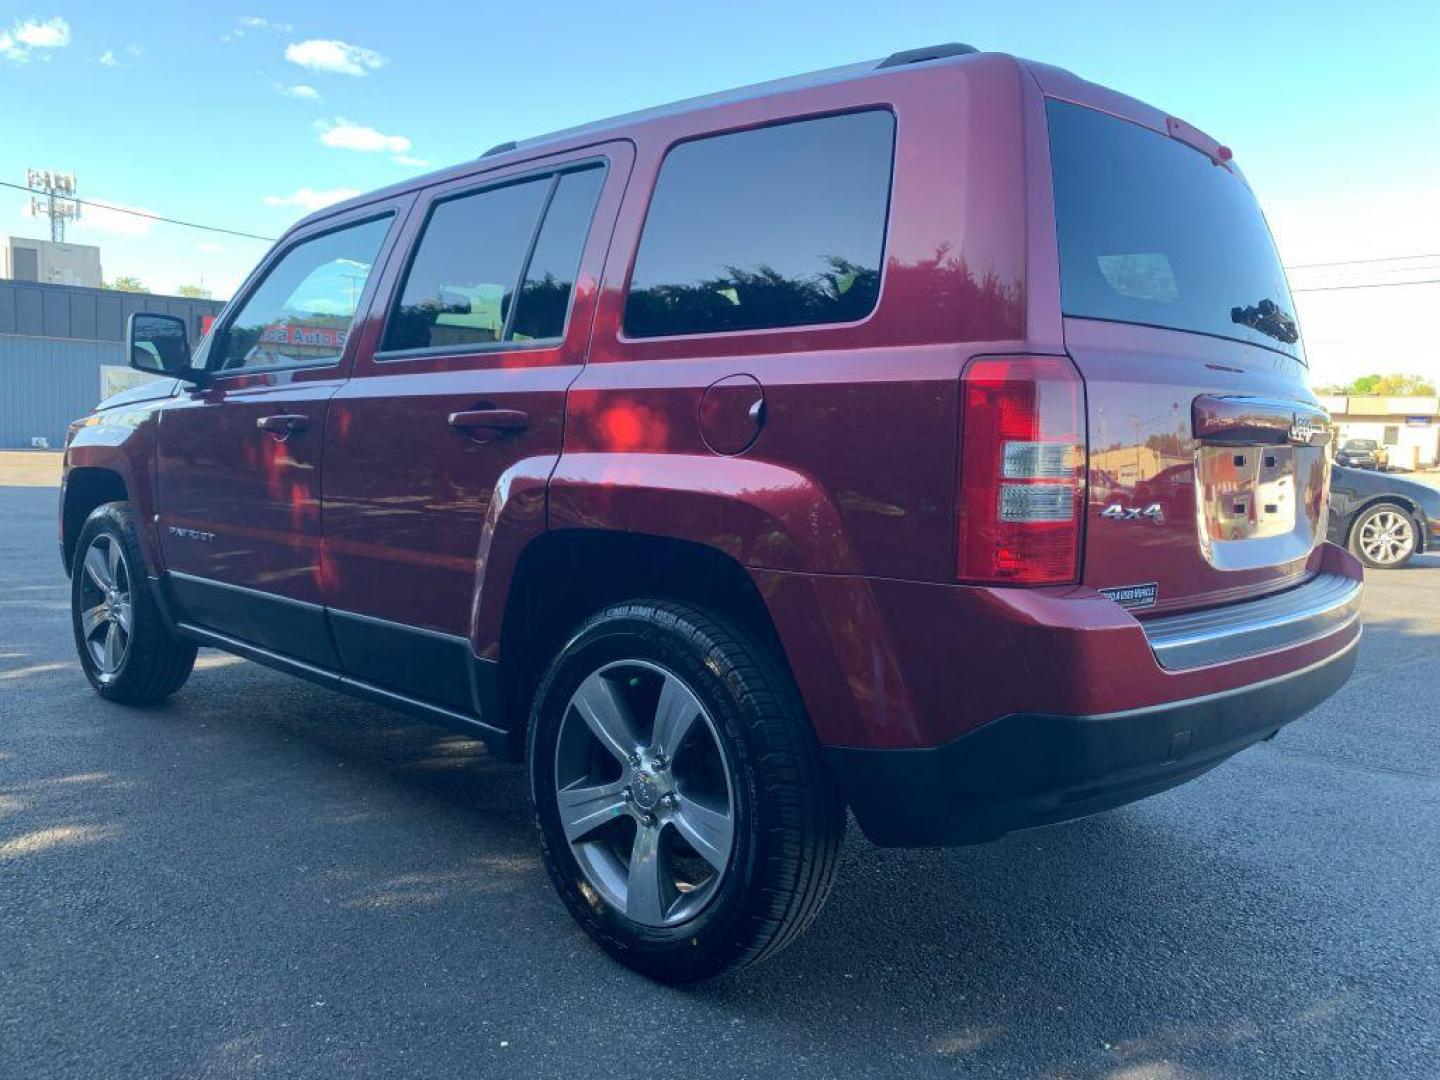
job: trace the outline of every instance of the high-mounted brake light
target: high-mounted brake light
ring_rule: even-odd
[[[1087,461],[1083,382],[1067,357],[1008,357],[973,359],[962,374],[961,445],[957,573],[961,580],[994,584],[1038,585],[1071,583],[1078,579]]]

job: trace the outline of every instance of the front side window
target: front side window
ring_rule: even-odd
[[[343,353],[360,298],[391,221],[388,216],[337,230],[296,245],[276,263],[230,322],[209,365],[213,371],[311,364],[338,360]]]
[[[633,338],[846,322],[866,317],[878,302],[896,126],[889,111],[874,110],[782,124],[684,142],[669,152],[659,174],[636,257],[625,312],[625,333]]]
[[[506,341],[524,342],[561,337],[575,276],[604,174],[603,167],[594,167],[558,175],[549,175],[442,201],[430,215],[385,334],[384,351],[474,347]]]

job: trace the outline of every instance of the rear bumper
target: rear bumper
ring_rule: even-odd
[[[1015,830],[1085,816],[1154,794],[1198,776],[1238,751],[1269,736],[1334,693],[1353,672],[1358,634],[1341,650],[1300,670],[1228,691],[1127,711],[1088,715],[1010,713],[942,746],[914,749],[826,748],[827,757],[867,838],[883,846],[946,846],[984,842]]]

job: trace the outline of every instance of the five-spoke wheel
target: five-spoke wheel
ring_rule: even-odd
[[[527,743],[531,785],[547,870],[575,920],[611,955],[647,975],[673,981],[698,980],[760,960],[794,940],[816,915],[832,883],[845,821],[843,803],[795,688],[775,652],[742,626],[696,607],[666,600],[636,600],[611,605],[588,618],[557,652],[535,695]]]
[[[732,784],[714,723],[694,693],[677,674],[653,663],[635,660],[607,664],[586,678],[569,700],[556,745],[555,780],[559,815],[570,847],[588,882],[601,897],[632,920],[650,926],[675,925],[693,916],[717,890],[732,852],[735,826]]]
[[[161,699],[178,689],[186,680],[193,667],[197,646],[174,633],[163,620],[145,573],[145,563],[132,506],[126,502],[103,503],[90,514],[78,538],[71,568],[71,602],[74,636],[81,665],[92,686],[106,699],[127,704],[149,704]]]
[[[79,587],[81,632],[102,683],[113,680],[121,668],[129,645],[133,623],[132,575],[118,539],[107,533],[99,533],[92,538],[79,564],[83,576]]]

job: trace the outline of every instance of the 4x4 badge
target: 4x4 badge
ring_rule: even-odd
[[[1133,507],[1125,507],[1118,503],[1112,503],[1101,512],[1101,517],[1113,521],[1147,520],[1158,525],[1163,523],[1165,518],[1163,509],[1159,503],[1153,503],[1143,508]]]

